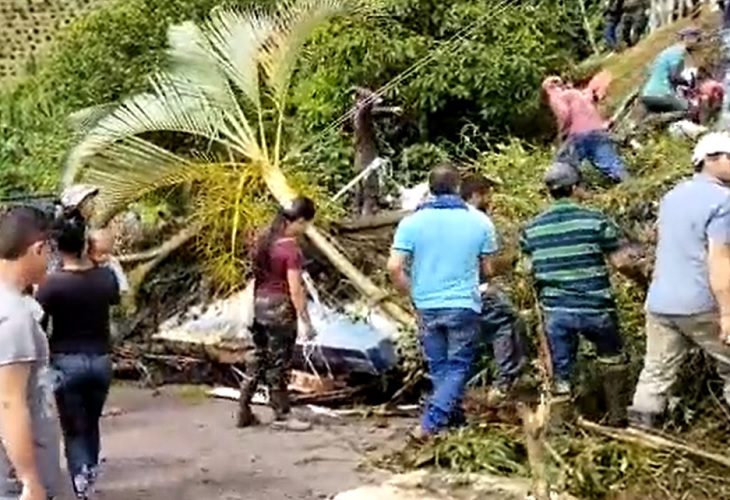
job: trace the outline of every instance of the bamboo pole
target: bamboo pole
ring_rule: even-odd
[[[730,458],[725,456],[703,450],[681,442],[676,440],[642,431],[634,428],[619,429],[604,426],[589,421],[581,417],[577,418],[577,425],[586,430],[598,433],[617,440],[658,450],[672,450],[691,455],[730,468]]]

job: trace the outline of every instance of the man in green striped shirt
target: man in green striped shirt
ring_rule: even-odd
[[[584,197],[579,170],[569,165],[556,162],[546,173],[545,182],[554,201],[551,207],[528,223],[522,232],[520,242],[523,253],[529,259],[541,307],[544,311],[545,329],[551,353],[554,378],[554,394],[567,397],[571,392],[571,379],[576,358],[579,334],[595,345],[600,365],[603,369],[610,424],[616,425],[625,424],[626,365],[616,312],[614,296],[610,283],[607,259],[621,268],[624,264],[617,226],[601,212],[583,207],[578,203]]]

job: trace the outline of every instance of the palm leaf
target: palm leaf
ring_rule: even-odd
[[[101,104],[84,108],[70,114],[67,119],[68,124],[75,134],[82,136],[90,132],[102,118],[108,114],[116,106],[113,104]]]
[[[276,19],[278,25],[262,49],[261,62],[266,78],[267,83],[271,90],[275,101],[280,108],[284,108],[284,99],[289,88],[292,75],[305,43],[316,29],[333,16],[346,11],[353,3],[349,0],[287,0],[279,2]]]
[[[205,34],[212,55],[228,77],[233,81],[243,94],[257,109],[261,106],[260,99],[258,57],[259,52],[264,43],[271,35],[275,26],[274,22],[270,17],[255,11],[243,13],[229,10],[217,9],[211,15],[210,19],[205,26]]]
[[[99,194],[96,199],[97,208],[96,221],[103,225],[122,207],[147,195],[161,189],[199,180],[206,175],[207,158],[201,158],[202,161],[194,161],[182,157],[152,143],[136,137],[131,137],[114,143],[93,157],[83,172],[81,180],[99,188]]]

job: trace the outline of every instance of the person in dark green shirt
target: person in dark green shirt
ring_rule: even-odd
[[[579,171],[570,165],[556,162],[547,172],[545,180],[549,192],[554,201],[550,207],[527,224],[522,231],[520,245],[523,253],[529,260],[541,307],[544,313],[545,329],[551,353],[554,378],[554,392],[556,396],[568,396],[571,392],[571,379],[576,358],[579,334],[595,345],[599,362],[605,373],[604,378],[608,383],[604,384],[609,411],[609,423],[616,425],[625,424],[626,404],[622,397],[626,392],[626,368],[614,297],[609,278],[607,259],[620,267],[625,267],[617,226],[602,213],[582,206],[579,202],[584,196]]]

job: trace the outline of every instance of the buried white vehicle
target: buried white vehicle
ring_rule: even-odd
[[[334,373],[359,373],[375,375],[382,373],[395,366],[397,360],[394,340],[399,332],[396,324],[378,312],[358,304],[347,304],[339,311],[325,305],[318,301],[315,291],[315,300],[310,302],[310,313],[317,336],[315,341],[318,352],[323,356],[312,356],[311,361],[321,369],[328,365]],[[248,326],[252,322],[250,308],[246,306],[252,290],[246,289],[225,299],[215,301],[208,305],[197,305],[179,315],[173,316],[160,325],[159,331],[153,336],[153,340],[177,346],[184,351],[187,345],[192,349],[205,352],[210,357],[224,363],[243,361],[245,352],[254,348],[251,332]],[[302,353],[307,342],[298,339],[297,350]]]

